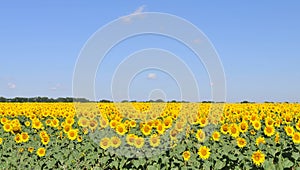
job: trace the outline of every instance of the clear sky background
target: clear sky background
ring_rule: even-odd
[[[53,0],[51,1],[0,1],[0,96],[8,97],[23,96],[27,97],[38,96],[46,96],[55,98],[63,96],[72,96],[72,77],[77,58],[82,47],[91,35],[106,24],[118,18],[136,12],[158,12],[169,13],[184,18],[199,28],[210,40],[216,49],[224,68],[227,86],[227,101],[234,102],[245,100],[261,102],[266,101],[279,101],[300,102],[300,1],[205,1],[115,1],[67,1]],[[201,100],[211,100],[211,86],[208,75],[201,62],[197,63],[192,52],[179,43],[169,38],[152,35],[139,37],[133,37],[116,46],[105,58],[99,67],[96,79],[96,95],[98,99],[110,99],[110,80],[118,64],[131,53],[146,48],[159,48],[168,50],[177,55],[190,67],[198,82]],[[132,81],[130,87],[130,99],[145,100],[163,97],[160,89],[164,92],[167,100],[180,99],[176,83],[171,76],[158,70],[147,70],[138,74]]]

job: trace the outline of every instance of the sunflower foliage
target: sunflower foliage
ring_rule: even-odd
[[[134,103],[4,103],[0,103],[0,169],[146,169],[248,169],[300,169],[300,105],[284,103],[243,104],[163,103],[147,103],[138,102]]]

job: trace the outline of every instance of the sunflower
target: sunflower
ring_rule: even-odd
[[[115,148],[119,147],[121,145],[121,141],[119,137],[114,136],[112,137],[111,138],[111,146]]]
[[[26,127],[29,127],[30,126],[30,122],[28,121],[26,121],[25,124]]]
[[[264,129],[264,134],[268,136],[269,137],[270,137],[275,134],[275,130],[274,126],[266,126]]]
[[[134,120],[130,120],[130,124],[129,122],[130,126],[131,127],[136,127],[136,121]]]
[[[40,158],[41,157],[45,156],[46,152],[45,148],[40,148],[37,150],[37,154]]]
[[[215,131],[212,133],[212,137],[214,141],[219,141],[220,139],[220,133],[217,131]]]
[[[165,117],[163,124],[164,122],[164,127],[166,128],[170,128],[172,126],[172,122],[173,122],[171,117],[170,116],[166,118]]]
[[[68,133],[72,128],[72,126],[68,124],[67,124],[63,126],[63,129],[64,133]]]
[[[104,138],[102,138],[100,142],[100,147],[105,150],[110,147],[111,143],[111,142],[110,138],[106,137]]]
[[[201,129],[199,129],[196,134],[196,138],[197,138],[199,142],[204,142],[206,136],[205,132]]]
[[[89,122],[87,118],[83,117],[81,117],[78,121],[78,125],[82,127],[88,127],[88,122]]]
[[[221,126],[221,131],[223,134],[227,134],[229,130],[229,128],[228,123],[227,125],[226,123]]]
[[[184,161],[188,161],[189,160],[191,155],[189,151],[184,151],[182,155],[182,156],[184,160]]]
[[[156,129],[159,135],[160,134],[164,134],[165,130],[164,124],[160,123],[159,123],[156,128]]]
[[[238,137],[240,132],[239,131],[238,125],[234,123],[235,124],[231,124],[229,128],[229,134],[233,137],[235,138]]]
[[[144,138],[140,137],[137,137],[134,142],[134,146],[137,148],[142,148],[144,144]]]
[[[75,121],[74,121],[73,117],[67,117],[65,121],[67,123],[65,124],[73,125]]]
[[[248,128],[248,123],[246,121],[242,121],[239,125],[239,130],[242,134],[243,133],[247,132]]]
[[[21,135],[21,141],[23,142],[27,142],[29,140],[29,136],[27,132],[22,132]]]
[[[256,114],[252,114],[250,118],[250,121],[253,122],[258,120],[258,115]]]
[[[78,142],[82,142],[83,139],[82,136],[78,136],[77,139]]]
[[[22,141],[21,135],[19,134],[17,134],[14,139],[15,139],[16,144],[17,143],[21,143]]]
[[[74,140],[77,139],[78,131],[79,130],[72,129],[71,130],[70,129],[68,133],[68,137],[70,140]]]
[[[152,127],[147,124],[146,124],[141,128],[141,132],[146,136],[150,135],[152,130]]]
[[[264,138],[265,137],[261,137],[261,136],[256,139],[256,144],[257,146],[261,144],[265,144],[266,142]]]
[[[0,144],[1,146],[3,142],[3,138],[0,138]]]
[[[273,126],[275,122],[271,117],[267,117],[266,119],[265,117],[265,126]]]
[[[41,131],[39,135],[41,139],[42,138],[48,136],[47,132],[43,130],[44,131]]]
[[[128,134],[126,137],[126,141],[129,145],[133,146],[136,138],[137,138],[137,136],[133,134]]]
[[[45,122],[47,126],[51,126],[51,121],[52,123],[51,119],[47,119]]]
[[[127,131],[125,125],[121,123],[120,124],[116,126],[116,131],[119,135],[123,136],[126,132]]]
[[[41,122],[40,123],[39,119],[34,119],[32,123],[32,128],[37,129],[41,129],[43,126]]]
[[[1,124],[5,124],[10,121],[5,117],[2,117],[1,120]]]
[[[252,154],[252,160],[255,165],[258,166],[264,162],[265,160],[265,155],[259,150],[255,152]]]
[[[98,122],[100,122],[100,126],[103,128],[106,128],[109,124],[109,120],[105,118],[102,119]]]
[[[98,122],[95,120],[90,120],[89,123],[89,129],[90,129],[94,132],[96,129],[98,125]]]
[[[244,138],[240,138],[240,137],[236,139],[237,145],[239,148],[242,148],[246,146],[247,142]]]
[[[293,127],[289,126],[285,126],[284,128],[287,135],[288,136],[293,136],[294,131]]]
[[[180,121],[178,122],[176,122],[175,127],[177,131],[182,132],[184,129],[184,122]]]
[[[205,127],[208,123],[208,122],[207,118],[203,117],[201,119],[200,117],[199,124],[200,122],[200,127]]]
[[[179,132],[175,129],[172,129],[170,132],[170,136],[171,140],[177,140],[176,136],[177,136]]]
[[[24,148],[19,148],[19,152],[21,153],[24,152]]]
[[[295,132],[293,135],[292,139],[295,144],[300,144],[300,133],[299,132]]]
[[[42,137],[41,140],[41,141],[43,145],[47,145],[50,141],[50,137],[47,135],[46,135]]]
[[[119,123],[119,122],[115,120],[111,120],[110,125],[110,126],[113,130]]]
[[[254,129],[251,129],[250,132],[251,135],[255,135],[256,133]]]
[[[293,120],[293,116],[289,113],[290,114],[286,114],[284,118],[284,123],[286,124],[290,124]]]
[[[158,135],[154,134],[153,135],[152,134],[150,138],[149,141],[150,139],[150,144],[152,147],[156,147],[159,146],[160,142],[160,139]]]
[[[32,147],[28,147],[27,151],[28,149],[28,152],[32,153],[34,150],[34,148]]]
[[[11,127],[10,123],[5,123],[3,126],[3,128],[5,132],[9,132],[12,131],[12,125]]]
[[[261,122],[256,120],[252,122],[252,125],[254,129],[258,131],[259,130],[261,129]]]
[[[210,154],[210,149],[209,148],[205,146],[201,146],[198,151],[198,156],[199,154],[200,158],[205,160],[209,158]]]

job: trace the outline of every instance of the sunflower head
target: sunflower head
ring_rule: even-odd
[[[299,132],[295,132],[292,137],[293,142],[296,144],[300,144],[300,133]]]
[[[45,156],[46,152],[46,149],[44,148],[40,148],[37,150],[37,154],[40,158],[41,157]]]
[[[253,163],[257,166],[260,166],[265,160],[265,155],[259,150],[255,152],[252,154],[252,159]]]
[[[154,134],[153,135],[152,134],[150,138],[149,141],[150,139],[150,144],[152,147],[156,147],[159,146],[160,142],[160,139],[158,135]]]
[[[269,137],[270,137],[275,134],[275,129],[273,125],[271,126],[266,126],[264,129],[264,134],[268,136]]]
[[[140,137],[137,137],[134,142],[134,146],[137,148],[142,148],[144,145],[144,138]]]
[[[242,148],[246,146],[247,142],[244,138],[240,138],[240,137],[236,139],[237,145],[239,148]]]
[[[115,136],[114,136],[112,137],[111,138],[111,146],[115,148],[119,147],[121,145],[121,141],[119,137]]]
[[[205,160],[209,158],[210,154],[210,149],[209,148],[205,146],[201,146],[198,151],[198,155],[199,155],[201,159]]]
[[[111,143],[111,142],[110,138],[106,137],[104,139],[103,137],[100,141],[100,147],[105,150],[110,147]]]
[[[214,141],[219,141],[220,139],[220,133],[217,131],[215,131],[212,133],[212,137]]]
[[[201,129],[199,129],[196,134],[196,138],[197,138],[199,142],[204,142],[206,136],[205,132]]]
[[[190,155],[191,155],[189,151],[184,151],[182,155],[183,159],[186,161],[188,161],[190,159]]]

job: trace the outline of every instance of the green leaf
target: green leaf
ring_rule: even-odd
[[[137,169],[140,165],[141,165],[139,160],[133,160],[132,162]]]
[[[238,159],[238,157],[234,156],[236,155],[230,154],[228,156],[229,159],[234,160],[234,161]]]
[[[178,155],[179,154],[185,151],[186,148],[185,145],[181,144],[182,145],[178,145],[177,150]]]
[[[110,163],[111,166],[117,169],[119,164],[118,160],[114,160],[114,161]]]
[[[215,165],[214,168],[217,169],[222,169],[226,164],[226,162],[223,162],[219,160],[217,160]]]
[[[127,161],[128,160],[124,158],[120,161],[119,168],[122,169],[125,164]]]
[[[286,158],[285,160],[284,158],[283,165],[284,168],[289,168],[293,166],[295,164],[293,162]]]
[[[268,160],[266,160],[263,165],[264,169],[268,170],[272,170],[276,169],[276,168],[272,161]]]
[[[205,161],[203,165],[203,169],[206,170],[210,170],[211,163],[209,161]]]
[[[292,158],[294,158],[295,160],[299,160],[298,159],[300,156],[300,154],[297,152],[293,152],[292,154]]]
[[[110,158],[109,156],[105,156],[100,158],[100,163],[102,164],[106,164]]]
[[[148,167],[147,165],[147,170],[157,170],[157,167],[153,165],[149,165]]]

